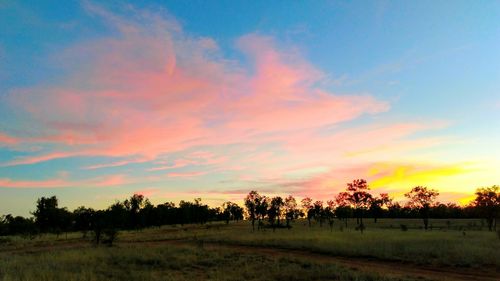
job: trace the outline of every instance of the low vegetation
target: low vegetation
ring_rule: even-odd
[[[81,207],[71,212],[64,208],[60,208],[56,197],[42,197],[38,201],[32,218],[5,216],[0,220],[0,280],[275,280],[281,279],[296,280],[408,280],[425,278],[439,280],[447,276],[456,276],[455,280],[469,280],[472,275],[484,276],[486,280],[498,280],[500,268],[500,231],[496,232],[496,223],[499,212],[499,186],[477,189],[475,200],[470,205],[462,207],[454,204],[437,203],[438,192],[425,187],[415,187],[405,195],[409,200],[403,205],[392,200],[388,194],[373,195],[364,180],[356,180],[347,185],[346,190],[325,203],[306,197],[299,202],[292,196],[270,198],[252,190],[244,200],[245,209],[232,202],[227,202],[217,208],[211,208],[195,198],[194,202],[181,201],[177,207],[170,202],[154,206],[143,195],[136,194],[121,202],[116,202],[104,211]]]

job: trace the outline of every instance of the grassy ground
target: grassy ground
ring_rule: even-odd
[[[376,273],[365,273],[330,264],[316,263],[300,259],[281,257],[266,256],[255,254],[241,253],[229,250],[207,250],[194,246],[176,246],[168,245],[149,247],[135,245],[131,246],[123,246],[111,247],[70,249],[14,255],[0,255],[0,280],[118,280],[250,280],[397,280],[401,279],[383,277]]]
[[[480,221],[461,220],[443,221],[433,221],[433,230],[425,232],[419,228],[420,220],[383,220],[376,224],[370,223],[363,234],[351,228],[341,228],[337,221],[332,230],[327,225],[308,227],[304,221],[297,222],[291,230],[278,229],[274,232],[270,229],[252,232],[250,225],[246,222],[227,225],[219,224],[179,226],[175,227],[169,226],[139,231],[120,232],[115,247],[94,247],[78,233],[58,236],[47,235],[31,240],[15,237],[0,238],[0,280],[279,280],[412,280],[423,276],[440,281],[446,272],[434,278],[431,274],[444,265],[452,268],[448,272],[468,270],[486,270],[493,279],[500,276],[500,240],[495,233],[470,229],[472,225],[480,226]],[[421,274],[396,275],[384,274],[383,269],[389,272],[393,266],[411,269],[422,267],[429,269]],[[361,263],[359,267],[350,265],[365,258],[370,257],[369,263]],[[468,277],[457,275],[455,280],[481,280]],[[410,229],[404,232],[399,229],[399,224],[406,224]],[[336,256],[344,259],[323,259],[318,257]],[[226,245],[222,248],[207,245]],[[279,252],[271,250],[280,248]]]
[[[421,224],[420,220],[392,220],[386,219],[376,223],[367,223],[367,230],[362,234],[352,228],[346,228],[337,221],[332,230],[327,224],[320,227],[316,224],[309,228],[305,222],[296,222],[291,230],[283,229],[278,229],[274,232],[270,229],[253,232],[247,222],[227,226],[208,226],[208,228],[193,228],[186,227],[181,231],[172,231],[172,227],[160,229],[152,229],[138,236],[133,233],[122,233],[122,240],[175,239],[195,239],[214,242],[273,247],[308,250],[314,252],[343,256],[372,257],[388,260],[409,262],[421,264],[473,267],[491,266],[500,268],[500,240],[494,232],[471,230],[462,230],[468,225],[473,224],[480,225],[480,221],[462,220],[451,220],[451,224],[444,220],[433,220],[434,227],[432,231],[424,231],[418,228]],[[399,224],[404,224],[410,227],[408,231],[400,231]]]

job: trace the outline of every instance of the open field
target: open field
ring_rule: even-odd
[[[347,228],[336,221],[332,229],[327,225],[308,227],[305,221],[295,222],[292,229],[266,229],[252,232],[250,224],[246,222],[225,224],[215,223],[204,225],[167,226],[139,231],[122,231],[113,247],[95,247],[79,233],[58,236],[46,235],[31,240],[18,237],[0,237],[0,280],[204,280],[423,280],[500,280],[500,241],[496,233],[480,230],[481,224],[480,220],[432,220],[433,230],[425,232],[420,229],[421,220],[399,220],[385,219],[377,223],[367,222],[367,229],[363,234],[353,229],[354,222]],[[408,231],[400,231],[401,223],[409,227]]]

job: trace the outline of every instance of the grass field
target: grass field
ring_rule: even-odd
[[[397,220],[385,219],[376,223],[368,222],[366,231],[362,234],[351,227],[346,228],[336,221],[332,230],[328,225],[308,227],[305,221],[294,222],[292,229],[267,229],[253,232],[248,222],[231,223],[227,225],[218,223],[204,225],[168,226],[137,231],[122,231],[113,247],[95,247],[79,233],[58,236],[44,235],[31,240],[18,237],[0,237],[0,280],[500,280],[500,240],[496,233],[480,230],[481,224],[480,220],[432,220],[433,230],[426,232],[420,229],[420,220]],[[408,231],[400,231],[400,224],[408,226]]]

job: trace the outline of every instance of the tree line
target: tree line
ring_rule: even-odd
[[[164,225],[204,224],[210,221],[226,221],[224,222],[243,220],[245,211],[235,203],[225,202],[221,207],[211,208],[207,205],[202,203],[200,198],[196,198],[193,202],[183,200],[176,206],[173,202],[168,202],[154,206],[147,198],[139,194],[135,194],[123,201],[117,201],[106,209],[102,210],[95,210],[91,208],[79,207],[71,212],[66,208],[60,208],[56,196],[38,198],[36,205],[36,210],[32,213],[33,217],[29,218],[9,215],[0,217],[0,235],[24,235],[32,238],[39,234],[46,233],[52,233],[59,234],[76,231],[82,232],[84,237],[90,232],[95,243],[112,243],[118,230],[136,230],[151,227],[159,227]]]
[[[387,193],[373,194],[365,179],[357,179],[347,184],[346,189],[326,202],[305,197],[298,201],[291,195],[284,198],[279,196],[269,197],[252,190],[244,199],[244,208],[233,202],[225,202],[222,206],[213,208],[201,202],[200,197],[191,201],[180,201],[178,205],[168,202],[154,206],[144,195],[135,194],[123,201],[118,201],[103,210],[95,210],[91,208],[79,207],[72,211],[59,207],[57,196],[39,198],[36,203],[36,209],[30,218],[8,215],[0,217],[0,235],[24,235],[30,237],[45,233],[61,234],[76,231],[82,232],[85,238],[90,232],[95,243],[112,243],[118,230],[129,230],[168,225],[201,224],[214,221],[239,221],[246,217],[251,223],[252,230],[266,228],[291,228],[291,222],[303,217],[311,227],[313,221],[321,227],[327,223],[331,229],[336,220],[347,227],[349,219],[355,219],[355,228],[362,231],[366,228],[364,220],[370,218],[376,222],[380,218],[421,218],[425,229],[429,228],[429,218],[484,218],[490,231],[496,229],[500,210],[500,194],[498,185],[477,189],[474,200],[468,205],[462,206],[452,203],[445,204],[437,202],[438,191],[418,185],[405,194],[407,203],[395,202]]]
[[[310,227],[312,221],[317,222],[321,228],[326,222],[332,229],[335,220],[340,220],[347,228],[348,220],[352,218],[356,220],[356,229],[362,232],[366,227],[363,219],[370,217],[376,223],[379,218],[422,218],[424,230],[429,229],[429,218],[484,218],[490,231],[496,230],[497,222],[500,212],[500,197],[499,186],[495,185],[491,187],[476,189],[475,198],[469,205],[462,206],[452,203],[444,204],[437,201],[439,191],[421,186],[416,186],[406,193],[407,203],[395,202],[386,192],[378,195],[373,194],[368,186],[367,181],[363,179],[357,179],[347,184],[345,191],[339,193],[333,198],[325,202],[321,200],[314,200],[309,197],[305,197],[299,202],[291,195],[283,199],[281,196],[268,197],[253,190],[245,197],[244,202],[247,213],[247,219],[251,221],[253,231],[257,223],[257,230],[266,227],[270,227],[274,230],[281,227],[290,228],[290,222],[299,218],[306,218]]]

